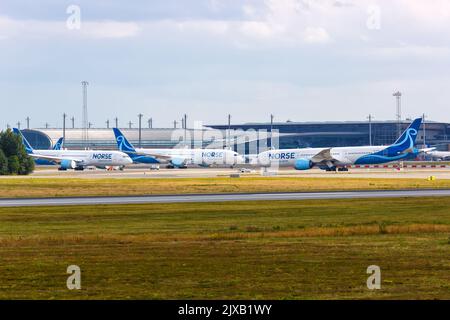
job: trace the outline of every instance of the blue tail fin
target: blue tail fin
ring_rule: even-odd
[[[422,122],[422,118],[416,118],[409,126],[395,142],[395,143],[391,145],[384,150],[385,154],[390,156],[405,152],[406,151],[413,152],[414,147],[417,136]]]
[[[395,142],[391,147],[396,147],[402,150],[398,150],[401,151],[408,149],[413,148],[422,122],[422,118],[418,118],[414,120],[402,134]]]
[[[120,151],[127,153],[128,152],[135,153],[136,151],[132,144],[129,142],[118,128],[113,128],[114,134],[116,139],[117,145]]]
[[[27,140],[23,135],[21,131],[17,128],[13,128],[13,132],[21,137],[23,143],[25,147],[26,151],[28,154],[33,153],[33,149]]]
[[[420,127],[422,122],[422,118],[416,118],[409,126],[396,141],[394,144],[400,144],[406,140],[411,139],[412,139],[413,144],[414,144]]]
[[[65,138],[61,137],[60,137],[56,143],[53,148],[53,150],[61,150],[63,142],[63,139]]]

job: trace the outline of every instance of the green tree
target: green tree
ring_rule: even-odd
[[[20,167],[19,158],[15,155],[11,155],[13,156],[8,157],[8,173],[11,174],[17,174],[19,171]]]
[[[7,158],[8,156],[8,158],[13,155],[17,155],[19,152],[19,150],[24,148],[21,141],[21,137],[18,136],[11,131],[13,130],[8,129],[2,133],[0,141],[0,146],[4,153]]]
[[[3,150],[0,149],[0,175],[7,175],[8,173],[8,162],[7,158],[4,153]]]
[[[9,129],[0,133],[0,175],[11,174],[16,174],[25,175],[31,173],[34,169],[34,160],[27,154],[24,146],[22,142],[22,138],[14,133]]]
[[[33,171],[35,167],[35,163],[33,159],[24,152],[24,155],[20,155],[19,158],[20,167],[18,173],[20,175],[26,175],[32,172],[34,172]]]

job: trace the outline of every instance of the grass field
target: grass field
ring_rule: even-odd
[[[0,197],[6,198],[19,197],[50,197],[73,196],[88,196],[137,195],[183,193],[213,193],[236,192],[283,192],[337,190],[359,190],[398,189],[437,188],[450,188],[450,180],[440,180],[428,181],[424,179],[399,178],[393,179],[371,178],[308,178],[286,177],[253,177],[231,178],[222,177],[218,178],[138,179],[113,179],[109,178],[101,179],[79,179],[75,178],[69,179],[31,178],[0,178]]]
[[[356,298],[367,299],[450,299],[450,197],[439,198],[338,200],[219,203],[195,203],[104,206],[0,208],[0,298],[87,299],[115,298],[120,299],[227,298],[274,299]],[[66,267],[72,264],[80,265],[82,273],[82,290],[70,292],[66,287]],[[371,264],[380,265],[382,274],[382,289],[374,291],[368,290],[366,268]]]

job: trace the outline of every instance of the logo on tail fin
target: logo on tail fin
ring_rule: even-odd
[[[113,128],[113,129],[116,139],[117,144],[120,151],[125,152],[135,152],[135,150],[133,146],[123,135],[119,129],[115,128]]]
[[[422,118],[416,118],[410,125],[403,133],[395,142],[395,143],[391,145],[384,150],[383,151],[384,155],[391,156],[395,156],[401,153],[409,152],[413,152],[415,143],[417,136],[422,120]]]
[[[54,144],[53,150],[61,150],[63,141],[63,137],[59,138],[55,145]]]

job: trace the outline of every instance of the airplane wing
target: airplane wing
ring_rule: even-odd
[[[428,148],[420,149],[419,152],[427,153],[427,154],[436,149],[436,147],[430,147],[432,148]]]
[[[318,163],[330,161],[332,162],[337,160],[331,155],[331,148],[326,148],[328,149],[324,149],[311,158],[311,161],[314,163]]]
[[[64,160],[73,161],[78,164],[83,162],[83,160],[74,158],[60,157],[43,155],[31,153],[32,154],[28,154],[34,158],[47,160],[58,164],[62,161]]]
[[[184,166],[189,161],[190,157],[191,156],[179,155],[166,155],[157,153],[145,152],[134,152],[132,153],[136,155],[149,156],[154,158],[158,161],[163,162],[169,162],[176,166]]]
[[[162,160],[169,161],[174,157],[170,155],[155,154],[151,153],[145,153],[145,155],[150,156],[158,160]]]

